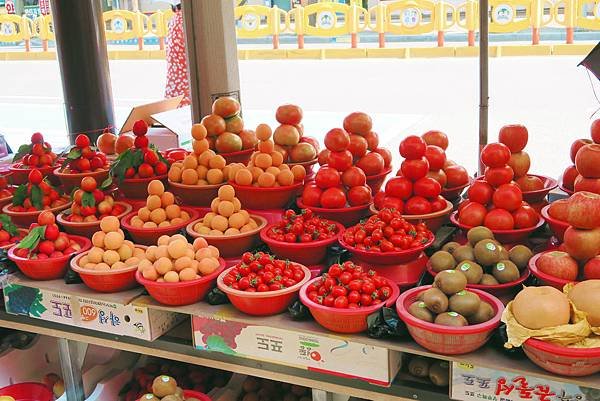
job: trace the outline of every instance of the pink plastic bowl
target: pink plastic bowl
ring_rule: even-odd
[[[411,315],[408,311],[409,306],[416,301],[419,295],[432,286],[421,286],[407,291],[401,294],[396,303],[396,308],[399,316],[405,323],[413,339],[421,346],[433,352],[446,355],[465,354],[476,350],[485,344],[491,336],[494,329],[498,327],[504,306],[501,301],[486,292],[474,289],[469,290],[479,296],[481,300],[490,304],[495,312],[495,316],[490,320],[481,324],[458,327],[443,326],[423,321]]]
[[[559,241],[562,242],[564,237],[564,234],[569,225],[567,222],[556,219],[549,215],[548,211],[551,205],[548,205],[541,209],[541,214],[544,219],[548,224],[549,227]]]
[[[219,153],[226,161],[227,164],[237,163],[241,163],[247,165],[251,158],[251,157],[255,150],[256,149],[252,148],[235,152],[225,153]]]
[[[7,204],[2,208],[2,212],[10,217],[13,223],[19,227],[28,228],[31,224],[36,222],[39,215],[43,210],[28,212],[16,212],[9,209],[13,204]],[[46,210],[54,213],[55,215],[71,207],[72,202],[67,202],[66,204],[52,208]]]
[[[537,177],[541,179],[544,184],[544,188],[539,190],[531,191],[527,191],[522,193],[524,202],[525,201],[533,204],[543,202],[549,192],[556,188],[558,185],[558,180],[545,176],[540,175],[528,174],[530,176]]]
[[[311,278],[311,273],[309,269],[302,265],[301,266],[305,274],[304,279],[293,286],[282,290],[263,292],[256,292],[252,293],[233,289],[223,283],[223,279],[233,267],[222,272],[217,279],[217,285],[219,289],[225,293],[235,308],[246,314],[257,316],[266,316],[278,314],[286,310],[286,309],[297,295],[301,287]]]
[[[440,227],[449,221],[449,216],[453,209],[453,205],[450,201],[446,200],[447,205],[444,209],[439,211],[427,214],[419,215],[402,215],[402,218],[412,224],[416,224],[422,222],[426,224],[429,230],[435,233]],[[371,205],[370,210],[375,215],[378,211],[373,204]]]
[[[530,338],[522,346],[525,353],[531,361],[540,367],[552,373],[564,376],[570,376],[574,377],[591,375],[600,372],[600,347],[592,348],[576,348],[566,347],[535,339]]]
[[[300,290],[300,299],[304,305],[308,307],[313,317],[320,325],[333,332],[352,334],[366,331],[368,327],[367,322],[367,317],[380,309],[384,306],[389,307],[393,306],[400,293],[398,286],[390,280],[386,279],[387,283],[392,290],[392,295],[386,302],[366,307],[361,307],[357,309],[342,309],[324,306],[316,303],[309,299],[306,291],[308,286],[312,283],[322,279],[318,277],[306,283]]]
[[[540,219],[536,225],[532,227],[519,229],[509,230],[491,230],[493,233],[496,240],[503,244],[519,243],[525,241],[530,235],[532,233],[544,224],[544,219],[540,217]],[[458,211],[456,211],[450,215],[450,221],[455,225],[465,232],[474,227],[468,226],[459,222],[458,219]]]
[[[54,399],[53,394],[45,384],[29,382],[27,383],[22,383],[10,385],[0,389],[0,396],[10,396],[16,400],[14,401],[51,401]]]
[[[281,209],[287,207],[291,202],[303,185],[303,183],[299,182],[289,186],[265,188],[250,186],[243,186],[230,182],[229,184],[234,187],[236,195],[240,201],[244,208],[256,210],[275,209]]]
[[[14,163],[9,167],[9,171],[12,173],[11,177],[13,185],[20,185],[28,182],[28,176],[32,169],[30,168],[23,168],[21,163]],[[55,178],[53,173],[57,166],[47,166],[49,167],[35,168],[41,172],[43,177]]]
[[[212,398],[203,393],[195,391],[187,390],[183,390],[184,396],[187,398],[195,398],[199,400],[200,401],[212,401]],[[139,399],[136,401],[144,401],[140,399]]]
[[[368,215],[371,204],[369,204],[358,206],[354,206],[337,209],[330,209],[319,207],[308,206],[302,203],[301,198],[297,198],[297,206],[302,209],[309,209],[321,217],[330,220],[338,222],[347,227],[357,224],[360,220]]]
[[[198,218],[199,214],[197,210],[187,207],[181,207],[181,211],[185,211],[190,215],[190,219],[182,223],[166,227],[154,228],[141,228],[133,227],[130,223],[132,218],[137,215],[137,210],[128,214],[121,219],[121,224],[123,229],[130,233],[134,243],[145,245],[156,245],[157,239],[163,235],[168,235],[170,236],[176,234],[183,229],[192,221]]]
[[[64,173],[60,172],[61,168],[60,166],[53,171],[54,175],[58,178],[65,193],[70,194],[72,191],[74,189],[81,186],[81,182],[84,177],[90,177],[94,178],[99,186],[108,178],[110,172],[108,169],[104,170],[85,173]]]
[[[449,201],[453,201],[460,197],[460,196],[464,191],[466,188],[470,186],[473,181],[473,178],[469,177],[469,181],[466,183],[462,185],[454,187],[448,188],[442,188],[442,192],[441,194],[445,199]]]
[[[79,235],[91,238],[94,233],[100,230],[100,220],[91,222],[71,222],[64,219],[71,212],[67,210],[57,215],[56,218],[57,223],[62,226],[67,233],[75,235]],[[131,205],[124,202],[115,202],[115,204],[119,204],[125,208],[123,212],[116,216],[120,220],[126,215],[131,212],[133,207]]]
[[[188,185],[169,181],[169,188],[178,200],[178,203],[182,205],[188,205],[196,207],[210,207],[212,200],[218,197],[218,190],[225,183],[212,185]]]
[[[390,166],[382,172],[381,173],[366,177],[366,181],[367,185],[371,188],[372,193],[375,194],[380,190],[387,176],[392,170],[391,166]]]
[[[144,286],[152,298],[162,304],[172,306],[179,306],[192,304],[201,301],[211,289],[215,280],[225,267],[225,259],[219,258],[220,265],[213,273],[191,281],[172,283],[161,283],[145,279],[140,272],[136,272],[135,277],[138,283]]]
[[[145,178],[135,178],[125,179],[118,183],[118,187],[124,198],[139,199],[145,199],[148,195],[147,191],[147,187],[150,182],[154,180],[158,180],[162,181],[166,188],[168,183],[167,174],[163,175]]]
[[[91,241],[84,237],[72,235],[68,235],[69,238],[76,241],[81,247],[80,251],[73,254],[60,257],[41,260],[24,258],[14,255],[15,247],[10,248],[8,252],[8,256],[19,268],[24,275],[34,280],[52,280],[62,278],[65,274],[69,265],[69,261],[71,257],[87,251],[91,248]]]
[[[546,285],[551,286],[561,291],[565,285],[572,282],[577,283],[577,281],[572,281],[558,278],[545,273],[541,271],[537,268],[537,260],[544,254],[549,252],[556,251],[556,249],[552,249],[554,250],[550,250],[536,254],[530,259],[528,267],[532,274],[540,281],[542,285]]]
[[[336,225],[338,234],[328,239],[304,243],[290,243],[275,240],[267,236],[268,230],[276,224],[271,224],[263,228],[260,233],[261,240],[268,245],[272,253],[281,258],[290,260],[308,266],[320,264],[325,259],[327,252],[327,248],[337,242],[340,234],[344,229],[343,225],[337,222],[331,221],[331,223]]]
[[[395,265],[410,262],[417,259],[425,249],[431,245],[435,241],[435,237],[433,235],[428,242],[416,248],[399,251],[389,252],[375,252],[363,250],[360,250],[344,242],[343,237],[343,231],[339,237],[339,241],[342,247],[343,247],[352,253],[354,257],[369,264],[380,265]]]

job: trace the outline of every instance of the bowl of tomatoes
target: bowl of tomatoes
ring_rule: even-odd
[[[544,219],[540,217],[537,223],[531,227],[508,230],[504,230],[490,229],[497,241],[503,244],[509,244],[523,242],[536,230],[544,224]],[[466,232],[474,227],[460,222],[458,218],[458,211],[456,211],[450,215],[450,220],[455,226],[459,227],[462,231]]]
[[[228,183],[235,189],[235,193],[241,203],[245,208],[253,210],[283,209],[290,205],[291,202],[303,185],[303,182],[298,182],[291,185],[265,188],[248,185],[240,185],[233,182]]]
[[[337,222],[321,218],[308,209],[303,209],[298,215],[292,210],[286,210],[283,220],[266,226],[262,229],[260,234],[262,241],[268,245],[271,251],[277,256],[284,259],[288,259],[306,266],[318,265],[325,259],[328,247],[337,243],[339,234],[344,230],[343,225]]]
[[[387,176],[387,175],[391,173],[392,169],[393,168],[389,167],[380,173],[366,177],[366,183],[371,189],[372,193],[378,193],[381,188]]]
[[[460,197],[466,188],[470,186],[473,180],[470,176],[467,183],[453,187],[449,188],[447,187],[443,187],[441,192],[441,196],[445,198],[447,200],[452,202],[453,201]]]
[[[297,206],[302,209],[310,209],[316,214],[326,219],[338,222],[347,227],[351,226],[359,222],[363,218],[369,214],[369,210],[371,203],[357,206],[352,206],[336,209],[327,208],[305,205],[300,197],[297,200]]]
[[[297,296],[300,289],[311,277],[311,271],[306,267],[297,263],[276,259],[270,255],[262,252],[254,254],[247,252],[242,255],[242,259],[240,263],[222,272],[217,279],[217,285],[220,290],[225,293],[235,308],[246,314],[257,316],[265,316],[277,314],[283,312]]]
[[[368,264],[381,265],[388,265],[406,263],[415,259],[429,246],[434,242],[435,238],[433,234],[424,223],[413,224],[405,220],[399,212],[388,209],[383,210],[354,226],[347,228],[340,236],[339,241],[342,247],[349,251],[358,259]]]
[[[449,201],[445,199],[441,199],[444,203],[444,207],[441,209],[435,212],[424,214],[402,214],[402,218],[409,222],[413,224],[424,222],[429,229],[433,232],[437,231],[440,227],[449,221],[449,216],[453,209],[453,204]],[[370,209],[373,214],[378,213],[378,209],[373,204]]]
[[[312,315],[320,325],[334,332],[350,334],[364,332],[368,329],[367,319],[369,315],[384,307],[392,307],[400,293],[398,286],[390,280],[379,275],[373,271],[368,271],[350,261],[340,264],[335,264],[330,267],[326,275],[317,277],[307,282],[300,290],[300,301],[309,308]]]

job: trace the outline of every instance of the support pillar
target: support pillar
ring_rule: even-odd
[[[87,133],[94,142],[101,133],[103,129],[114,125],[114,112],[107,50],[102,18],[101,0],[51,0],[53,23],[56,38],[57,54],[61,73],[67,123],[71,144],[78,133]]]
[[[87,346],[80,343],[62,338],[58,338],[59,354],[62,374],[64,382],[66,395],[68,401],[84,401],[85,397],[82,379],[82,374],[81,369]]]

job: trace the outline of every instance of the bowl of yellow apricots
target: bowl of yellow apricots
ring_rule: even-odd
[[[257,246],[260,242],[260,232],[267,224],[266,219],[260,216],[248,213],[248,211],[243,209],[232,185],[225,185],[218,189],[218,195],[211,204],[211,211],[202,217],[189,223],[186,228],[187,234],[194,238],[204,238],[208,244],[218,248],[221,256],[225,258],[237,257],[243,253]]]

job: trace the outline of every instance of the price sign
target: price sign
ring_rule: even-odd
[[[5,3],[5,8],[7,13],[10,14],[15,14],[16,12],[14,2],[14,0],[6,0]]]
[[[39,5],[40,13],[43,15],[49,15],[50,13],[50,7],[49,0],[39,0]]]

